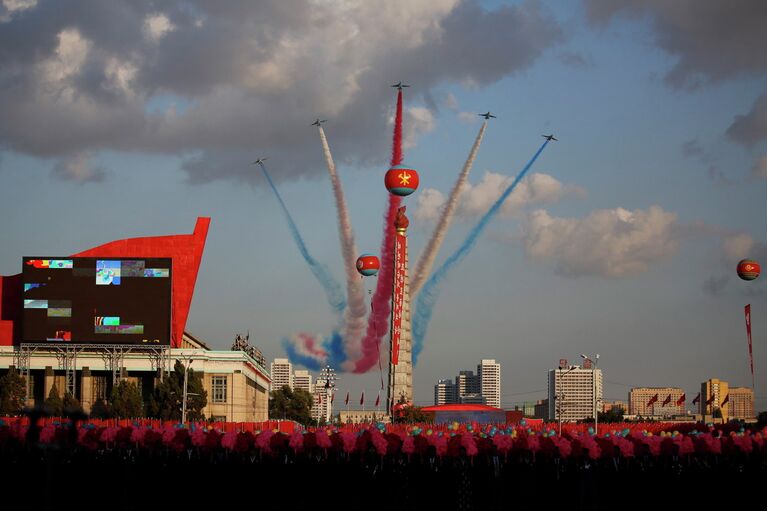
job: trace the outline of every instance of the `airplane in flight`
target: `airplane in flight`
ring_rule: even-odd
[[[542,135],[542,137],[547,139],[549,141],[559,141],[552,135],[554,134],[549,134],[551,135]]]
[[[482,113],[478,114],[479,116],[483,117],[487,120],[490,118],[496,118],[496,116],[491,114],[489,111],[483,114]]]
[[[253,162],[254,166],[255,164],[262,165],[264,161],[265,161],[269,158],[267,157],[262,157],[264,158],[259,158],[255,161]]]
[[[395,84],[391,85],[391,87],[396,88],[399,90],[401,90],[406,87],[410,87],[411,86],[407,84],[403,84],[403,83],[404,82],[400,81]]]
[[[318,126],[318,128],[322,124],[328,121],[317,118],[315,122],[312,123],[313,126]]]

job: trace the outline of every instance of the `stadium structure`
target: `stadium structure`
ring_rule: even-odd
[[[113,387],[123,380],[136,382],[146,402],[159,380],[178,360],[201,375],[208,403],[203,412],[210,419],[234,422],[256,422],[268,419],[268,395],[271,379],[262,354],[238,336],[231,350],[211,350],[204,342],[185,331],[211,218],[199,217],[192,234],[146,237],[117,240],[65,257],[36,256],[22,258],[22,274],[0,277],[0,374],[14,367],[26,380],[27,406],[41,404],[55,384],[62,397],[65,392],[77,398],[87,413],[96,400],[106,398]]]

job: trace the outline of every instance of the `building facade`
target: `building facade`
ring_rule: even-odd
[[[749,420],[755,418],[754,403],[754,389],[747,387],[729,387],[729,398],[727,406],[730,419],[743,420]]]
[[[453,404],[457,402],[457,398],[456,387],[452,379],[442,379],[435,385],[434,392],[434,405]]]
[[[293,389],[301,389],[311,394],[313,393],[314,389],[313,382],[313,378],[311,374],[306,370],[296,370],[293,376]]]
[[[548,370],[548,399],[549,407],[548,416],[549,420],[575,421],[595,417],[602,400],[602,392],[603,386],[601,369],[585,368],[578,366],[572,366]]]
[[[458,401],[460,402],[461,398],[468,394],[479,394],[481,391],[480,378],[470,370],[461,370],[455,379],[456,396]]]
[[[285,358],[276,358],[271,364],[272,385],[271,390],[278,390],[287,385],[292,390],[294,387],[294,379],[292,362]]]
[[[480,394],[484,397],[486,405],[501,409],[501,365],[493,359],[483,359],[477,367],[477,371],[480,387]]]
[[[680,400],[685,393],[681,388],[671,387],[635,387],[630,390],[629,395],[629,405],[628,414],[642,417],[669,418],[673,416],[685,414],[685,401]]]
[[[714,377],[701,384],[701,389],[699,405],[700,407],[700,413],[706,422],[715,418],[721,418],[723,422],[727,422],[729,419],[728,413],[729,409],[728,403],[725,402],[725,398],[729,395],[729,383]],[[722,405],[723,401],[726,404]]]

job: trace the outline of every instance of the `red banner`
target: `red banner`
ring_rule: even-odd
[[[756,387],[755,386],[754,371],[753,361],[752,344],[751,321],[751,307],[748,303],[745,307],[745,317],[747,333],[748,347],[750,363],[750,368],[752,376],[752,388]]]
[[[395,265],[393,291],[392,325],[391,332],[391,363],[396,366],[398,363],[402,316],[403,308],[406,274],[407,244],[407,237],[403,234],[398,232],[395,238]]]

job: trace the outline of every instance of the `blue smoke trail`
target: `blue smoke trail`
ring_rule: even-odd
[[[295,344],[287,337],[282,339],[282,346],[291,362],[298,365],[302,365],[308,369],[314,371],[319,371],[322,366],[321,362],[317,359],[313,357],[299,353]]]
[[[338,313],[342,312],[346,306],[346,300],[343,294],[341,287],[331,274],[326,266],[320,263],[311,256],[297,227],[284,202],[269,174],[264,164],[260,162],[258,164],[267,180],[281,207],[288,223],[292,235],[297,245],[299,250],[315,277],[323,288],[332,309]]]
[[[440,284],[453,267],[457,265],[473,248],[478,238],[493,217],[496,216],[502,205],[521,180],[539,157],[550,140],[546,140],[514,180],[468,234],[465,240],[455,252],[449,256],[446,260],[431,276],[423,286],[417,298],[412,322],[413,332],[413,363],[416,364],[423,347],[423,342],[433,311],[434,306],[438,297]]]

